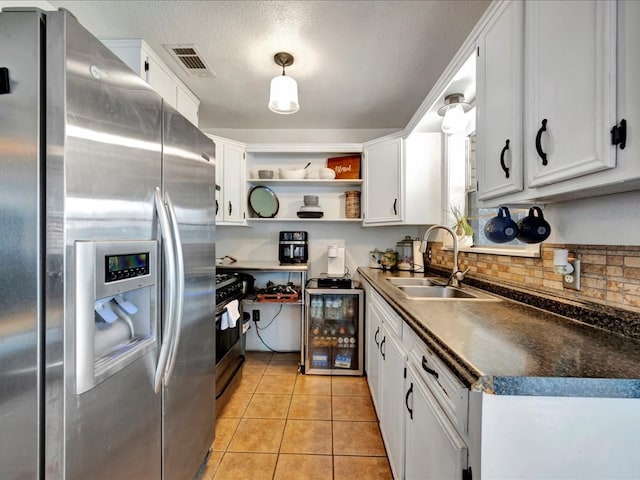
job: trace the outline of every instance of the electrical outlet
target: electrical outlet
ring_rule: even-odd
[[[565,274],[563,277],[563,284],[564,288],[576,290],[580,290],[580,260],[569,260],[569,264],[573,266],[574,271],[569,274]]]
[[[255,322],[259,322],[260,320],[260,310],[256,309],[255,308],[252,312],[253,321]]]
[[[432,247],[428,247],[427,252],[427,258],[430,263],[432,260]]]

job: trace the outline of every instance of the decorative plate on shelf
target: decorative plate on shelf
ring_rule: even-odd
[[[279,210],[279,202],[275,193],[269,188],[265,186],[256,186],[251,189],[249,193],[249,205],[254,213],[258,218],[274,218]]]

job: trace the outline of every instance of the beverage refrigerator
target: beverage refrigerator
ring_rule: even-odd
[[[305,356],[306,374],[337,375],[347,375],[358,376],[363,374],[363,289],[306,288],[305,293]]]

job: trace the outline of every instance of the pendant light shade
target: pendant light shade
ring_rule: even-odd
[[[466,125],[465,113],[470,110],[470,105],[463,102],[464,98],[462,94],[450,94],[445,97],[445,105],[438,110],[438,114],[444,117],[441,127],[444,134],[454,135],[464,132]]]
[[[282,67],[282,75],[274,77],[271,81],[270,90],[269,109],[275,113],[284,114],[291,114],[299,111],[297,82],[289,76],[285,76],[285,67],[293,64],[293,56],[285,52],[279,52],[274,57],[274,62]]]

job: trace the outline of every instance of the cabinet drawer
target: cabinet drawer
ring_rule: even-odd
[[[410,348],[409,353],[409,361],[419,373],[422,380],[426,383],[444,411],[450,419],[456,426],[460,433],[467,434],[468,398],[468,390],[435,353],[411,330],[407,329],[404,336],[409,337]]]
[[[369,301],[374,303],[382,315],[383,321],[388,331],[392,332],[398,339],[402,339],[403,320],[390,306],[382,297],[379,293],[372,289]]]

